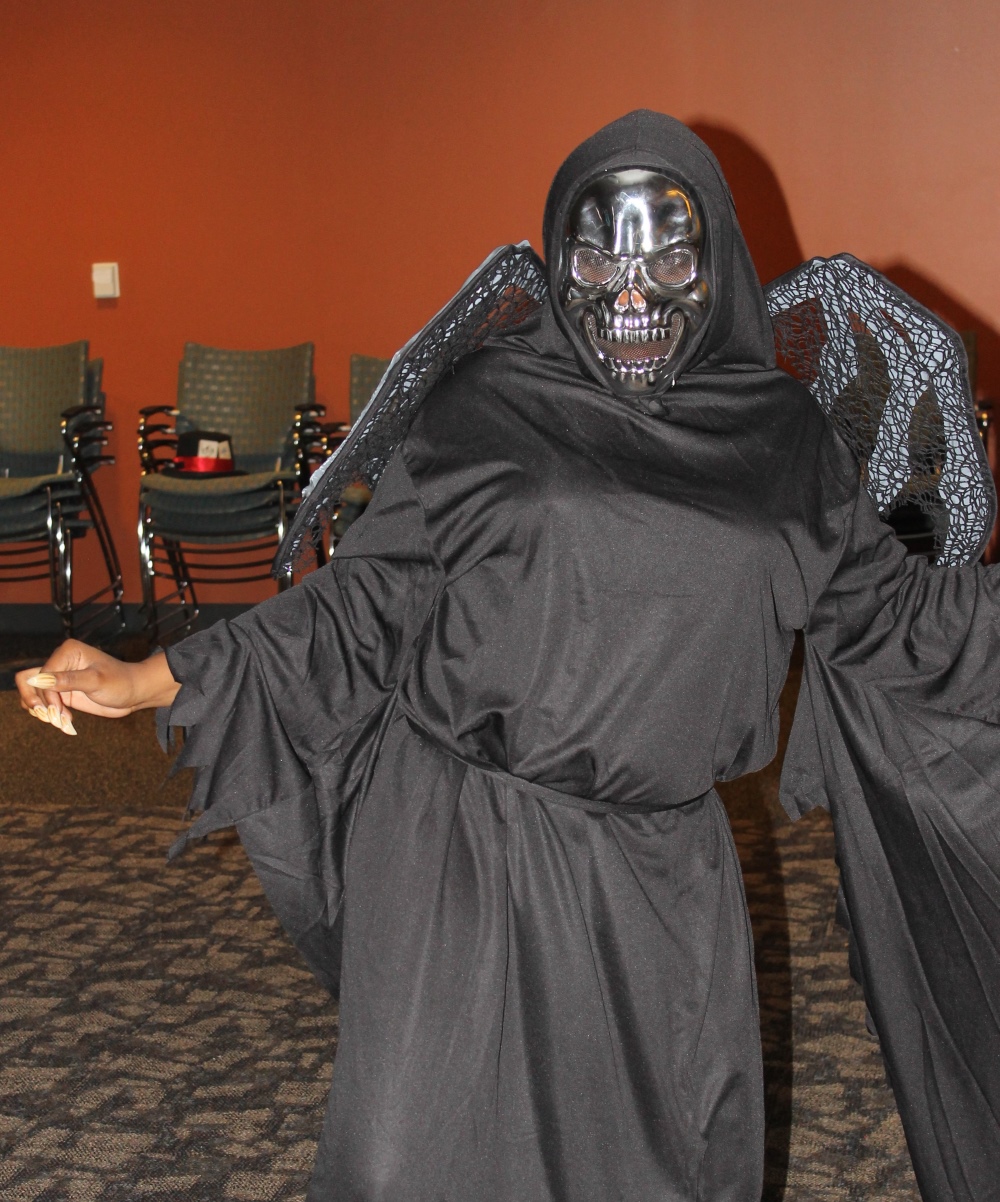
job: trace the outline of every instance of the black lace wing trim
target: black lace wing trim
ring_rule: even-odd
[[[829,259],[815,258],[770,283],[765,289],[780,365],[807,386],[859,460],[866,489],[882,515],[888,517],[905,506],[916,506],[932,524],[937,563],[947,565],[975,562],[987,545],[996,515],[996,491],[977,426],[964,348],[958,333],[870,267],[846,253]],[[544,267],[527,242],[496,249],[445,307],[397,353],[347,439],[314,474],[274,562],[274,573],[309,567],[316,537],[325,529],[347,486],[360,480],[373,488],[407,431],[420,404],[440,377],[494,334],[515,327],[547,297]]]
[[[497,248],[445,307],[394,356],[369,402],[336,452],[312,475],[289,531],[279,547],[272,569],[275,575],[309,567],[316,543],[337,508],[345,487],[361,480],[373,489],[397,447],[403,440],[420,404],[443,374],[466,355],[480,348],[489,337],[518,325],[543,302],[548,292],[543,264],[527,242]]]
[[[915,507],[930,520],[937,563],[948,566],[976,562],[987,545],[996,515],[996,494],[990,467],[978,431],[964,348],[959,334],[870,267],[845,253],[828,259],[815,258],[770,283],[764,290],[774,329],[779,364],[807,386],[859,460],[866,489],[883,517],[890,518],[905,507]]]

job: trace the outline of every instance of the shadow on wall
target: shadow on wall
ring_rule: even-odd
[[[690,127],[714,152],[730,185],[740,224],[761,282],[765,283],[801,264],[804,256],[793,225],[787,202],[775,172],[760,152],[735,131],[709,123],[696,121]]]
[[[978,398],[1000,400],[1000,334],[979,316],[949,294],[938,284],[905,263],[893,263],[879,268],[886,277],[961,333],[974,330],[976,337],[975,389]]]
[[[762,284],[798,266],[804,257],[780,183],[769,163],[753,145],[734,130],[708,122],[694,121],[690,127],[715,153],[731,188],[740,224]],[[993,400],[993,421],[987,436],[987,449],[995,480],[1000,484],[1000,333],[937,284],[909,265],[897,262],[879,268],[885,276],[963,335],[970,331],[975,332],[975,362],[970,364],[970,377],[977,400]],[[1000,560],[1000,525],[998,521],[985,557],[988,563]]]
[[[970,355],[970,381],[978,401],[992,401],[992,418],[985,441],[994,478],[1000,491],[1000,333],[935,282],[907,264],[897,262],[879,267],[885,276],[963,335],[975,333],[975,348]],[[984,556],[986,563],[996,563],[1000,557],[1000,522],[997,523]]]

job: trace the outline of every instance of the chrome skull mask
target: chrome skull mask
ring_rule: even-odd
[[[635,168],[605,174],[587,186],[573,204],[566,227],[560,297],[566,318],[578,333],[581,347],[596,374],[608,380],[614,392],[639,399],[671,382],[707,318],[712,297],[708,282],[701,272],[705,229],[695,201],[682,187],[662,173]]]

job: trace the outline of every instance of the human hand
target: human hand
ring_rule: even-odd
[[[119,718],[140,709],[171,703],[180,686],[173,679],[165,656],[157,655],[141,663],[125,663],[78,640],[67,640],[52,655],[42,669],[28,669],[18,673],[16,679],[22,708],[68,734],[75,735],[70,711],[74,709],[106,717]]]

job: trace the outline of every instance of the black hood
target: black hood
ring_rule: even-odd
[[[648,110],[635,110],[601,129],[570,153],[556,175],[546,202],[543,233],[551,302],[556,319],[588,375],[592,375],[577,331],[563,312],[557,288],[563,275],[564,238],[568,216],[580,192],[599,176],[618,169],[643,168],[662,172],[689,190],[699,204],[706,228],[702,265],[711,290],[712,304],[707,321],[685,353],[673,376],[700,370],[751,370],[775,367],[774,336],[760,284],[739,225],[728,186],[713,152],[689,129],[674,118]],[[672,377],[667,375],[648,392],[651,397],[670,388]],[[602,378],[597,381],[610,391],[610,384]]]

